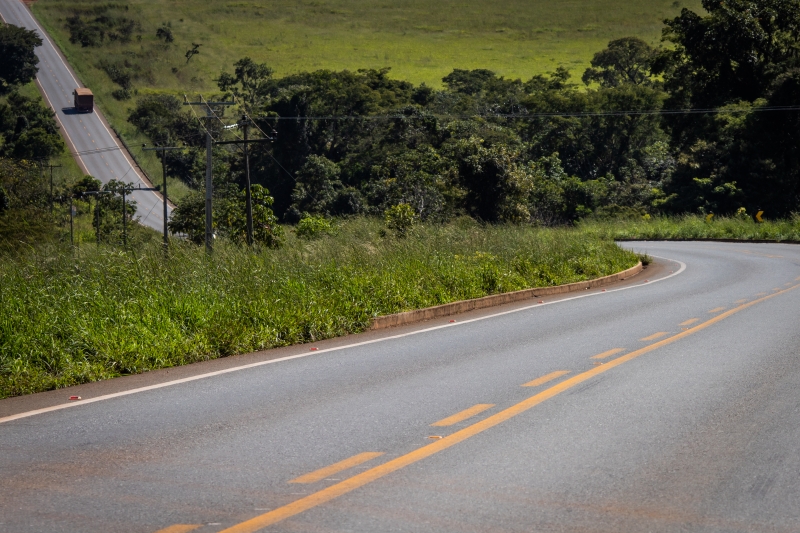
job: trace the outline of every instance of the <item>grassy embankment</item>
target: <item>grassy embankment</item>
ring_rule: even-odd
[[[571,2],[512,0],[498,4],[476,0],[447,0],[436,2],[420,0],[380,3],[363,0],[330,0],[318,2],[209,1],[191,0],[166,4],[156,0],[137,0],[114,6],[103,14],[134,19],[141,27],[130,43],[105,41],[101,47],[85,47],[70,43],[64,20],[76,11],[113,5],[95,1],[39,0],[32,5],[34,14],[64,52],[84,83],[94,90],[100,108],[132,148],[147,142],[126,120],[133,101],[117,101],[110,95],[117,87],[99,65],[101,59],[135,71],[133,85],[140,93],[166,91],[178,94],[216,91],[215,79],[222,70],[232,71],[232,63],[246,55],[271,66],[279,76],[300,71],[328,69],[392,68],[392,77],[440,87],[442,77],[454,69],[487,68],[507,77],[526,79],[565,65],[579,78],[592,56],[614,38],[636,35],[654,44],[659,42],[663,19],[677,15],[682,7],[700,10],[700,0],[576,0]],[[150,175],[159,178],[161,169],[153,153],[134,152]],[[169,45],[156,38],[156,30],[169,22],[175,41]],[[168,183],[173,197],[180,198],[186,191],[182,182]],[[201,43],[200,53],[187,63],[184,55],[193,43]]]
[[[420,227],[406,239],[381,236],[382,223],[363,219],[345,222],[337,234],[306,242],[290,234],[284,248],[253,253],[220,242],[211,258],[200,247],[176,244],[166,264],[158,244],[145,245],[133,251],[91,246],[80,247],[76,252],[49,250],[0,261],[0,397],[18,395],[260,349],[306,342],[366,330],[375,316],[535,286],[555,285],[607,275],[635,265],[637,257],[610,242],[569,229],[541,229],[518,227],[481,227],[466,219],[447,226]]]
[[[641,239],[657,240],[730,239],[745,241],[756,241],[760,240],[800,242],[800,214],[785,220],[766,220],[762,223],[756,223],[752,218],[716,217],[709,222],[701,215],[686,215],[677,217],[656,216],[648,220],[589,221],[579,224],[579,230],[596,238],[615,240]]]

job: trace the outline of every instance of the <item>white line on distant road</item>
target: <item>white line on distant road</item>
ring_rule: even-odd
[[[541,304],[535,304],[457,322],[440,325],[404,333],[361,342],[283,357],[206,373],[157,384],[104,395],[77,401],[29,411],[0,418],[0,424],[32,416],[134,394],[190,382],[234,372],[296,359],[378,343],[451,327],[458,327],[467,324],[532,309],[593,296],[599,296],[621,291],[648,286],[672,278],[686,271],[686,264],[680,261],[654,256],[650,256],[671,261],[679,264],[680,268],[671,274],[662,278],[639,284],[610,290],[605,292],[595,292],[558,300]]]

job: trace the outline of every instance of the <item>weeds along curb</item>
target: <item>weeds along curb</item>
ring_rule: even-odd
[[[619,273],[591,280],[551,287],[534,288],[450,303],[423,309],[382,316],[374,318],[370,330],[375,330],[404,325],[490,307],[526,300],[536,297],[556,295],[580,291],[602,286],[626,279],[640,273],[644,268],[640,261],[636,266]]]

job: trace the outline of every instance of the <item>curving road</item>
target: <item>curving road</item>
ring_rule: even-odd
[[[800,532],[800,247],[787,245],[653,242],[628,245],[660,258],[643,273],[608,289],[487,310],[427,323],[318,343],[253,354],[0,402],[0,532],[281,532],[398,531],[421,532]],[[67,403],[68,395],[82,395],[83,401]]]
[[[37,82],[45,100],[54,111],[70,150],[83,171],[106,183],[113,179],[133,184],[134,187],[150,187],[139,173],[135,165],[108,126],[96,106],[94,113],[76,113],[73,106],[73,89],[83,87],[49,38],[28,9],[20,0],[0,0],[0,14],[5,22],[37,31],[43,41],[43,45],[35,50],[40,62]],[[161,197],[152,191],[134,191],[131,196],[137,203],[137,217],[142,224],[159,230],[163,230],[163,205]]]

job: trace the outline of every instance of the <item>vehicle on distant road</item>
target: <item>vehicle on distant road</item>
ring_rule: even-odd
[[[91,90],[87,88],[78,88],[73,91],[74,99],[74,106],[76,110],[84,112],[93,112],[93,94]]]

